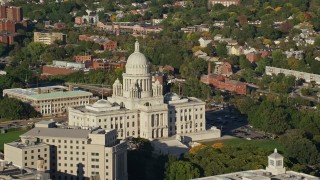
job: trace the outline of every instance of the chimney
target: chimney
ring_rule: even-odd
[[[208,75],[212,74],[211,73],[211,64],[212,63],[208,62]]]

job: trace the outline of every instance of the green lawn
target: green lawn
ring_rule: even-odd
[[[285,147],[276,140],[269,139],[255,140],[249,140],[238,138],[234,138],[232,139],[218,140],[209,142],[205,142],[202,144],[211,145],[215,143],[221,142],[225,145],[223,146],[236,146],[242,144],[251,145],[255,146],[264,150],[271,151],[275,148],[277,148],[280,152],[284,152]]]
[[[4,134],[0,134],[0,151],[3,152],[4,144],[7,143],[17,140],[21,134],[25,133],[25,132],[29,130],[18,130],[16,131],[8,132]]]

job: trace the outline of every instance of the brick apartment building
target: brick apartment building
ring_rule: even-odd
[[[0,42],[5,44],[12,45],[15,41],[19,34],[17,33],[0,33]]]
[[[201,79],[201,83],[202,82],[206,84],[211,85],[215,88],[220,90],[224,90],[236,93],[236,94],[245,95],[246,95],[247,90],[247,86],[246,84],[239,81],[233,80],[230,79],[221,75],[211,74],[207,75],[202,75]]]
[[[2,5],[0,7],[0,42],[9,45],[13,44],[14,42],[17,38],[19,34],[15,32],[18,30],[16,29],[22,28],[27,26],[27,22],[22,22],[23,17],[22,12],[22,8],[20,7]]]
[[[16,32],[16,22],[11,20],[4,19],[0,19],[0,31],[3,32]]]
[[[11,6],[1,5],[0,8],[0,19],[6,19],[18,22],[21,22],[23,18],[23,14],[22,9],[21,7]]]
[[[79,35],[79,39],[80,41],[84,41],[93,42],[99,44],[103,49],[104,50],[116,50],[117,48],[117,42],[110,40],[106,37],[95,36]]]

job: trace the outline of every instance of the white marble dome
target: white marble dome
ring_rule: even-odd
[[[139,43],[137,40],[135,43],[135,51],[128,57],[126,65],[126,73],[129,74],[148,74],[149,72],[149,67],[147,59],[144,54],[142,54],[139,50]]]

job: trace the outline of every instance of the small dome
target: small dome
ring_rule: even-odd
[[[102,99],[99,100],[92,105],[92,107],[97,108],[105,108],[112,107],[112,102],[111,104],[108,100]]]
[[[113,86],[121,84],[120,80],[117,78],[113,85]]]
[[[182,98],[180,96],[175,93],[171,92],[169,93],[167,93],[164,97],[165,101],[172,101],[179,100]]]
[[[147,59],[146,58],[144,54],[140,53],[139,48],[139,43],[137,40],[135,43],[135,49],[134,53],[133,53],[128,57],[127,61],[126,66],[137,66],[144,65],[142,66],[148,65]]]

